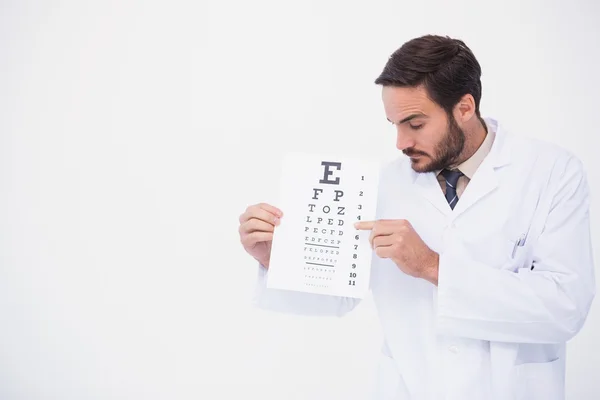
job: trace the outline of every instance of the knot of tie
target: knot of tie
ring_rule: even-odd
[[[444,177],[446,181],[446,183],[451,185],[452,187],[456,188],[456,187],[458,180],[463,174],[462,172],[458,170],[454,170],[444,169],[441,173]]]
[[[453,170],[445,169],[441,171],[441,174],[444,178],[446,182],[446,189],[445,196],[452,210],[454,208],[458,200],[458,197],[456,189],[459,178],[464,174],[458,170]]]

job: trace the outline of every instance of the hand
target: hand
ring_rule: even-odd
[[[261,203],[255,205],[249,206],[244,213],[240,215],[239,220],[240,224],[239,228],[240,240],[246,252],[254,258],[267,269],[269,265],[274,228],[278,225],[283,214],[281,210],[268,204]]]
[[[371,230],[369,241],[373,249],[379,258],[390,258],[403,272],[414,277],[425,279],[437,286],[438,274],[439,255],[428,247],[417,233],[409,222],[405,220],[378,220],[376,221],[361,221],[354,224],[355,228],[359,230]]]

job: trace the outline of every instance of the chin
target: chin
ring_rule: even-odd
[[[432,164],[431,162],[425,162],[425,160],[421,157],[417,158],[419,159],[411,159],[411,166],[414,171],[418,173],[423,173],[432,172],[434,169],[431,168]]]

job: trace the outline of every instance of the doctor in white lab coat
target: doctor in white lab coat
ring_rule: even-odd
[[[376,83],[381,85],[385,115],[397,129],[397,146],[404,154],[382,169],[376,221],[359,221],[355,228],[370,231],[370,241],[374,250],[370,286],[385,338],[382,349],[376,400],[565,400],[565,344],[583,327],[596,291],[589,223],[589,191],[583,166],[575,156],[554,145],[507,132],[495,119],[480,117],[479,106],[481,94],[480,65],[464,42],[446,37],[424,36],[407,42],[391,56]],[[240,217],[240,237],[246,251],[259,262],[255,302],[260,308],[298,314],[343,316],[359,303],[353,299],[265,288],[273,230],[286,211],[266,203],[250,206]]]

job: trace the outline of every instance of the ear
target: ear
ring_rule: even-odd
[[[471,94],[465,94],[459,101],[456,105],[454,109],[454,115],[456,120],[460,123],[465,123],[469,121],[476,113],[476,107],[474,99]]]

